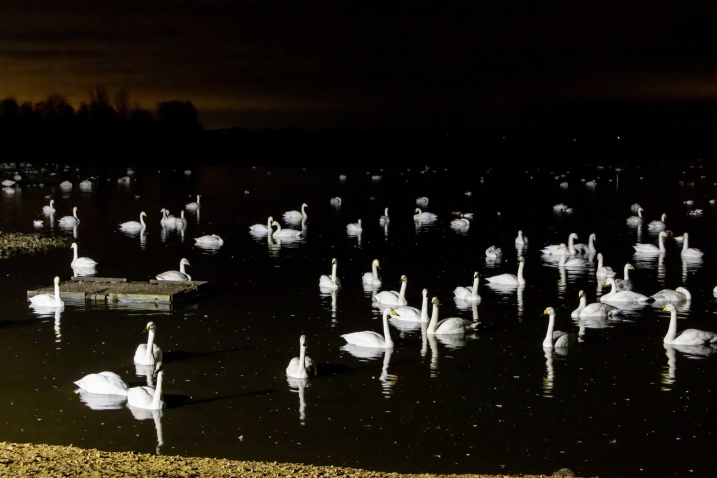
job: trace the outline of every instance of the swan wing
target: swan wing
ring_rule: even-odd
[[[315,362],[310,357],[306,356],[305,359],[304,365],[306,370],[309,375],[314,375],[315,377],[318,373],[318,371]]]
[[[171,271],[167,271],[156,275],[157,280],[178,281],[189,281],[189,276],[178,271],[172,270]]]
[[[416,322],[417,321],[421,321],[421,312],[419,309],[412,307],[405,306],[395,309],[395,310],[398,315],[395,318],[399,320],[410,321]]]
[[[374,296],[374,299],[378,302],[385,305],[399,305],[399,294],[394,291],[382,291]]]
[[[454,291],[454,296],[457,298],[461,299],[465,299],[466,296],[468,296],[472,295],[472,285],[469,289],[469,287],[457,287]]]
[[[119,395],[127,395],[128,389],[127,385],[117,374],[110,372],[103,372],[96,374],[89,374],[74,383],[79,387],[87,392],[96,394]]]
[[[127,394],[128,398],[128,404],[140,408],[149,408],[151,405],[153,400],[155,389],[154,387],[144,386],[140,386],[138,387],[134,387],[129,389]]]
[[[465,333],[467,328],[471,327],[473,324],[470,322],[460,318],[453,317],[442,320],[437,324],[435,334],[461,334]]]
[[[516,276],[511,274],[503,274],[487,278],[485,280],[490,283],[503,284],[513,284],[518,285],[518,280]]]
[[[575,340],[575,336],[573,334],[561,331],[553,331],[553,337],[554,347],[558,348],[562,348],[567,347],[572,344],[573,344]]]
[[[677,335],[673,342],[684,345],[697,345],[709,343],[717,343],[717,334],[709,331],[704,331],[696,329],[685,329]]]
[[[386,343],[384,338],[382,335],[372,331],[363,331],[361,332],[357,332],[341,335],[349,344],[365,347],[386,348]]]
[[[608,315],[610,311],[618,309],[615,307],[607,304],[601,303],[590,303],[579,313],[579,317],[604,317]]]

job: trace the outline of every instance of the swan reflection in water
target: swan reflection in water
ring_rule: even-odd
[[[61,313],[64,309],[64,307],[60,308],[54,307],[49,307],[37,306],[31,305],[31,309],[33,313],[39,317],[54,317],[54,322],[55,342],[59,344],[61,341]]]
[[[291,378],[287,378],[287,381],[292,392],[298,392],[299,398],[299,418],[302,425],[305,425],[306,414],[305,413],[306,408],[305,393],[305,388],[309,386],[308,379]]]
[[[546,363],[546,376],[543,380],[543,396],[550,398],[552,398],[552,393],[554,386],[555,378],[555,374],[553,362],[554,357],[565,357],[568,353],[568,347],[559,347],[551,348],[543,347]]]
[[[333,319],[332,322],[332,327],[335,326],[337,314],[337,300],[338,290],[325,287],[320,287],[320,294],[322,299],[322,303],[326,301],[323,300],[329,297],[331,298],[331,303],[324,308],[330,311]]]
[[[160,447],[164,445],[161,419],[163,416],[163,409],[148,409],[140,408],[129,405],[127,406],[136,420],[148,420],[153,419],[154,421],[157,437],[156,455],[160,455],[161,453]]]
[[[677,356],[676,351],[680,352],[690,359],[700,359],[705,358],[713,354],[717,353],[717,344],[713,345],[685,345],[663,344],[668,361],[667,366],[663,367],[663,371],[661,375],[661,382],[663,385],[660,390],[666,391],[670,391],[669,385],[673,385],[676,380],[676,360]]]
[[[695,273],[702,268],[703,262],[702,257],[693,257],[681,256],[682,262],[682,283],[685,284],[687,283],[688,273]]]
[[[380,348],[366,347],[350,344],[346,344],[340,349],[364,361],[369,361],[383,356],[383,360],[382,371],[379,379],[382,383],[383,394],[385,398],[389,398],[398,379],[397,375],[389,374],[388,370],[390,363],[391,356],[393,352],[393,348]]]
[[[74,391],[79,395],[81,402],[93,410],[114,410],[123,408],[127,399],[127,395],[118,395],[96,394],[88,392],[81,388],[79,388]]]

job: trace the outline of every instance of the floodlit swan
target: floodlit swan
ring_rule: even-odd
[[[542,253],[547,255],[558,254],[563,254],[565,249],[565,243],[554,245],[548,245],[541,249]],[[577,254],[577,251],[574,244],[574,240],[578,240],[578,235],[575,233],[571,233],[568,238],[568,242],[567,255],[573,256]]]
[[[432,300],[433,308],[431,318],[426,331],[427,335],[439,335],[462,334],[474,329],[478,326],[478,324],[465,319],[454,317],[445,319],[438,321],[440,301],[435,297]]]
[[[134,363],[141,365],[148,365],[155,366],[155,364],[162,361],[162,350],[154,343],[156,326],[153,322],[148,322],[145,330],[148,331],[148,340],[147,344],[140,344],[137,348],[134,357]]]
[[[319,285],[322,288],[329,288],[336,291],[340,286],[340,282],[337,276],[337,261],[334,257],[332,260],[332,272],[331,276],[323,275],[320,276]]]
[[[523,234],[522,230],[518,230],[518,235],[515,240],[515,244],[518,246],[523,246],[528,244],[528,239],[525,235],[524,237]]]
[[[666,226],[665,222],[666,216],[667,215],[663,213],[661,217],[661,220],[657,220],[651,221],[648,225],[648,230],[653,231],[660,231],[664,230]]]
[[[656,293],[651,296],[655,300],[655,304],[676,303],[690,301],[691,299],[691,295],[688,290],[682,287],[679,287],[674,290],[664,289]]]
[[[659,235],[659,247],[652,244],[637,244],[633,246],[637,254],[648,255],[655,255],[663,253],[666,251],[664,245],[664,238],[667,234],[663,231]]]
[[[704,253],[698,249],[694,248],[689,248],[688,243],[688,233],[685,232],[683,235],[683,248],[681,252],[681,257],[694,257],[692,258],[702,257]]]
[[[436,220],[438,216],[436,214],[428,212],[422,212],[420,208],[416,208],[414,212],[414,220],[421,221],[432,221]]]
[[[579,291],[579,298],[580,300],[578,308],[571,313],[571,318],[605,318],[609,316],[612,311],[618,310],[616,307],[606,304],[598,302],[596,303],[587,304],[587,300],[584,291]]]
[[[429,322],[428,311],[428,293],[427,289],[423,289],[422,293],[423,295],[422,307],[420,311],[413,307],[406,306],[394,309],[398,315],[394,318],[398,320],[412,322]]]
[[[616,274],[611,267],[607,266],[603,266],[603,257],[602,253],[598,253],[596,257],[598,262],[597,266],[596,277],[602,279],[608,277],[614,277]]]
[[[374,286],[380,286],[382,283],[381,279],[379,278],[377,269],[380,268],[378,259],[375,259],[372,263],[372,271],[363,274],[362,279],[363,283]]]
[[[632,212],[637,213],[638,211],[638,210],[642,209],[638,203],[634,203],[630,208]]]
[[[156,386],[154,388],[147,386],[141,386],[130,388],[128,391],[128,405],[138,408],[154,410],[164,408],[165,404],[162,397],[163,370],[160,370],[157,374]]]
[[[78,247],[76,243],[72,243],[71,248],[74,249],[74,258],[71,263],[71,267],[76,268],[94,268],[97,264],[97,262],[89,258],[85,257],[78,257]]]
[[[262,224],[255,224],[251,226],[250,227],[250,231],[254,232],[263,233],[267,233],[271,231],[272,231],[272,225],[273,221],[274,221],[272,216],[269,216],[268,220],[266,225]]]
[[[385,225],[389,223],[390,222],[390,218],[388,214],[388,208],[385,208],[384,215],[382,216],[381,217],[379,221],[380,225]]]
[[[549,315],[549,323],[546,336],[542,344],[544,348],[564,348],[568,347],[575,342],[575,336],[571,333],[555,330],[554,331],[555,319],[555,310],[551,307],[547,307],[542,314]]]
[[[196,202],[191,202],[185,205],[185,209],[192,210],[196,210],[200,208],[200,199],[201,195],[197,194],[197,198]]]
[[[502,258],[502,249],[498,248],[493,245],[491,246],[485,251],[486,259],[491,260],[497,260]]]
[[[600,299],[601,302],[611,302],[632,303],[645,304],[654,301],[654,299],[633,291],[616,291],[615,278],[608,278],[605,283],[605,287],[611,286],[610,293],[603,295]]]
[[[59,219],[58,222],[61,225],[71,226],[79,224],[80,220],[77,216],[77,207],[73,207],[73,215],[71,216],[65,216]]]
[[[56,210],[54,207],[54,200],[50,200],[50,204],[48,205],[43,206],[42,211],[46,214],[50,214],[56,212]]]
[[[278,228],[271,234],[276,238],[284,239],[293,238],[297,238],[301,236],[302,232],[291,229],[282,229],[279,223],[273,220],[272,225]]]
[[[44,307],[64,307],[64,303],[60,297],[60,286],[59,288],[60,281],[59,277],[54,277],[54,294],[42,294],[36,295],[30,298],[31,306]]]
[[[416,199],[416,205],[423,207],[427,207],[429,200],[427,197],[420,197]]]
[[[632,216],[628,218],[627,217],[626,223],[629,225],[641,225],[643,222],[642,214],[643,210],[640,206],[637,210],[637,212],[638,216]]]
[[[562,251],[562,254],[559,263],[559,267],[564,267],[568,269],[584,269],[587,265],[587,260],[577,257],[568,258],[568,249],[564,244],[560,244],[559,247]]]
[[[451,221],[450,225],[452,228],[459,229],[467,230],[470,226],[470,222],[466,219],[461,218],[459,219],[455,219]]]
[[[300,353],[299,357],[294,357],[290,362],[286,370],[287,377],[302,379],[309,378],[310,375],[317,376],[317,369],[315,363],[310,357],[306,356],[306,339],[304,334],[300,338]]]
[[[703,331],[696,329],[686,329],[677,334],[677,311],[674,304],[669,304],[662,309],[671,313],[671,317],[668,331],[662,343],[677,345],[694,345],[713,344],[717,343],[717,334],[707,331]]]
[[[629,277],[629,271],[636,269],[630,263],[626,263],[624,270],[624,279],[615,279],[616,285],[616,290],[621,291],[628,291],[632,290],[633,284]]]
[[[162,213],[162,218],[159,223],[163,226],[173,227],[176,223],[176,219],[173,215],[169,215],[169,211],[165,208],[163,208],[159,211]]]
[[[194,239],[196,244],[201,245],[207,245],[218,246],[223,245],[223,241],[220,236],[215,234],[210,235],[205,235]]]
[[[518,286],[526,283],[523,277],[524,260],[521,256],[518,260],[519,264],[517,276],[510,274],[503,274],[487,278],[485,280],[490,283],[495,284],[513,285]]]
[[[398,315],[395,310],[386,307],[383,312],[383,321],[384,335],[371,331],[356,332],[342,335],[348,344],[364,347],[379,348],[393,348],[393,343],[391,339],[388,321],[388,315],[390,314],[396,316]]]
[[[569,207],[564,204],[560,203],[553,206],[553,210],[557,212],[562,212],[566,210]]]
[[[481,299],[480,295],[478,295],[478,291],[479,277],[478,272],[474,272],[474,278],[473,285],[468,287],[457,287],[454,291],[454,296],[458,299],[460,299],[466,302],[479,302]]]
[[[362,231],[362,226],[361,219],[358,219],[357,223],[351,223],[347,225],[347,231],[350,232],[358,232]]]
[[[307,215],[305,211],[305,208],[309,206],[305,203],[304,202],[301,206],[301,211],[293,210],[284,212],[283,215],[284,219],[292,218],[301,219],[307,217]]]
[[[589,244],[575,244],[574,246],[575,250],[584,254],[593,254],[597,252],[594,246],[594,242],[596,239],[596,234],[592,233],[589,237]]]
[[[142,210],[139,217],[140,221],[130,221],[120,224],[120,229],[130,230],[134,230],[141,229],[146,227],[143,217],[147,214]]]
[[[375,295],[374,295],[373,299],[377,302],[383,305],[405,306],[407,302],[405,298],[405,293],[407,285],[407,278],[404,274],[401,278],[401,285],[400,292],[398,293],[394,291],[383,291]]]
[[[340,197],[335,197],[330,199],[330,204],[333,206],[340,206],[342,203],[342,201]]]
[[[185,265],[189,266],[190,265],[187,259],[183,258],[180,261],[180,271],[173,270],[167,271],[156,275],[157,280],[180,281],[191,281],[191,276],[185,272]]]
[[[106,371],[95,374],[89,374],[79,380],[74,382],[78,387],[90,393],[96,394],[117,395],[128,395],[128,386],[116,373]]]
[[[179,228],[183,228],[187,226],[187,221],[184,214],[184,213],[183,209],[181,212],[181,216],[180,217],[176,217],[174,218],[175,222],[175,227]]]

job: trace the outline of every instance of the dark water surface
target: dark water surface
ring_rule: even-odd
[[[717,197],[715,169],[698,164],[626,168],[622,173],[594,166],[552,167],[498,171],[428,170],[337,170],[200,168],[187,177],[180,171],[139,169],[130,185],[117,184],[118,171],[102,175],[90,192],[26,186],[0,198],[0,229],[31,232],[49,193],[55,199],[56,219],[77,206],[81,222],[76,231],[80,254],[98,260],[98,276],[146,280],[188,258],[193,279],[210,281],[205,298],[170,306],[100,305],[68,302],[61,315],[38,316],[27,306],[26,290],[72,276],[70,248],[3,260],[0,282],[0,440],[57,444],[171,454],[340,465],[399,472],[548,473],[566,465],[581,475],[673,476],[714,475],[716,362],[711,349],[683,352],[662,345],[670,317],[656,307],[637,308],[621,320],[584,323],[582,338],[565,356],[542,349],[548,320],[542,313],[548,305],[557,309],[557,328],[578,334],[581,324],[569,317],[583,289],[592,303],[603,291],[591,268],[576,273],[541,259],[542,245],[565,242],[572,231],[584,242],[596,232],[596,248],[621,277],[624,263],[633,262],[634,290],[648,295],[682,285],[694,295],[689,308],[681,307],[678,327],[717,331],[712,288],[716,285],[715,212],[708,200]],[[392,352],[345,350],[341,334],[364,330],[382,331],[381,318],[360,278],[379,258],[384,290],[398,290],[400,275],[408,275],[408,304],[420,308],[423,287],[442,301],[441,316],[478,317],[483,327],[466,338],[425,337],[419,324],[392,322],[391,333],[396,345]],[[165,411],[135,416],[129,409],[93,410],[80,399],[72,382],[91,372],[115,371],[132,386],[146,384],[145,376],[137,376],[132,358],[149,319],[157,325],[156,341],[165,352]],[[667,229],[690,233],[690,245],[706,251],[701,264],[682,264],[677,244],[668,239],[666,255],[638,261],[632,255],[639,231],[624,224],[635,201],[645,208],[646,223],[667,212]],[[285,226],[281,212],[300,208],[302,201],[309,205],[303,239],[289,243],[252,237],[247,228],[271,215]],[[513,244],[518,228],[531,240],[524,252],[526,287],[508,292],[492,290],[482,278],[517,269],[517,252]],[[304,386],[287,382],[285,367],[298,352],[299,335],[307,334],[308,353],[318,364],[319,376]],[[161,231],[159,210],[164,206],[176,215],[196,192],[203,195],[199,214],[188,212],[185,232]],[[482,302],[475,308],[457,308],[452,289],[472,284],[473,271],[480,271]],[[429,210],[440,216],[434,225],[415,225],[412,214],[417,196],[430,197]],[[320,293],[318,276],[329,273],[335,256],[342,285],[337,294]],[[118,232],[118,223],[138,219],[140,211],[148,212],[146,237]],[[474,212],[472,224],[465,234],[450,229],[451,211]],[[210,252],[194,246],[194,236],[218,233],[226,243]],[[484,250],[493,243],[505,252],[501,264],[486,264]],[[361,218],[365,227],[360,237],[347,236],[346,225]],[[574,208],[573,215],[555,214],[552,205],[562,202]],[[377,223],[386,206],[392,219],[387,231]],[[689,216],[688,198],[705,211],[702,217]],[[641,228],[641,241],[657,243],[656,236]],[[341,209],[331,208],[330,197],[341,196]],[[73,235],[55,225],[52,233]],[[582,182],[599,178],[595,189]]]

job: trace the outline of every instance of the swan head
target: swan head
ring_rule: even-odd
[[[380,268],[379,262],[380,261],[376,259],[375,261],[374,259],[374,263],[377,268]]]
[[[519,237],[523,235],[523,233],[521,229],[520,231],[519,229],[518,234]]]
[[[390,310],[390,314],[394,316],[400,316],[400,314],[398,314],[392,307]]]
[[[675,312],[676,310],[674,304],[668,304],[661,310],[665,311],[670,312]]]
[[[420,208],[416,208],[414,212],[416,214],[421,214],[422,212]]]
[[[305,346],[306,344],[306,336],[304,335],[303,334],[300,338],[300,345]]]
[[[60,280],[59,276],[56,276],[54,279],[54,283],[55,285],[59,285],[60,284]]]
[[[596,241],[596,235],[597,234],[594,233],[590,234],[589,239],[593,239],[591,240]]]
[[[664,222],[666,218],[666,214],[664,213],[663,212],[661,219],[662,222]]]
[[[518,260],[519,263],[523,263],[524,262],[524,258],[523,257],[519,257]]]
[[[474,272],[474,276],[472,277],[477,278],[478,276],[478,272]]]
[[[555,311],[554,308],[550,307],[548,307],[544,310],[543,315],[549,315],[551,316],[555,315]]]
[[[639,207],[638,210],[638,212],[642,212],[645,210],[641,207]]]
[[[190,264],[186,258],[182,258],[180,261],[180,265],[184,264],[185,265],[190,266]]]
[[[276,221],[272,220],[271,225],[273,226],[277,226],[279,225]]]
[[[632,267],[632,265],[628,263],[629,264],[625,264],[628,266],[628,269],[633,270],[635,269],[633,265]]]
[[[337,262],[336,258],[333,258],[332,260],[332,264],[336,264]]]
[[[579,298],[581,298],[585,296],[584,292],[585,291],[581,290],[579,292]]]
[[[77,207],[73,207],[73,213],[76,213],[78,209]]]
[[[145,329],[147,331],[154,331],[156,328],[154,323],[152,322],[148,322]]]
[[[575,233],[571,233],[569,236],[569,238],[572,238],[577,240],[578,239],[578,235]]]
[[[75,243],[71,243],[73,244],[69,247],[72,249],[77,249],[77,244]]]
[[[270,223],[272,223],[274,220],[272,216],[269,216],[268,221]]]
[[[422,292],[423,297],[427,297],[428,293],[428,291],[425,287]]]
[[[145,216],[145,217],[147,216],[145,212],[143,210],[140,214],[140,216]]]
[[[440,303],[437,297],[433,297],[431,303],[434,305],[440,305]]]
[[[302,206],[300,207],[306,208],[309,206],[305,203],[302,203]]]
[[[50,201],[50,206],[53,206],[54,205],[54,201],[52,198]]]
[[[599,260],[603,260],[603,256],[602,253],[598,253],[596,256],[597,259]]]
[[[402,281],[400,282],[405,282],[407,281],[407,277],[406,275],[402,275],[400,280]]]

